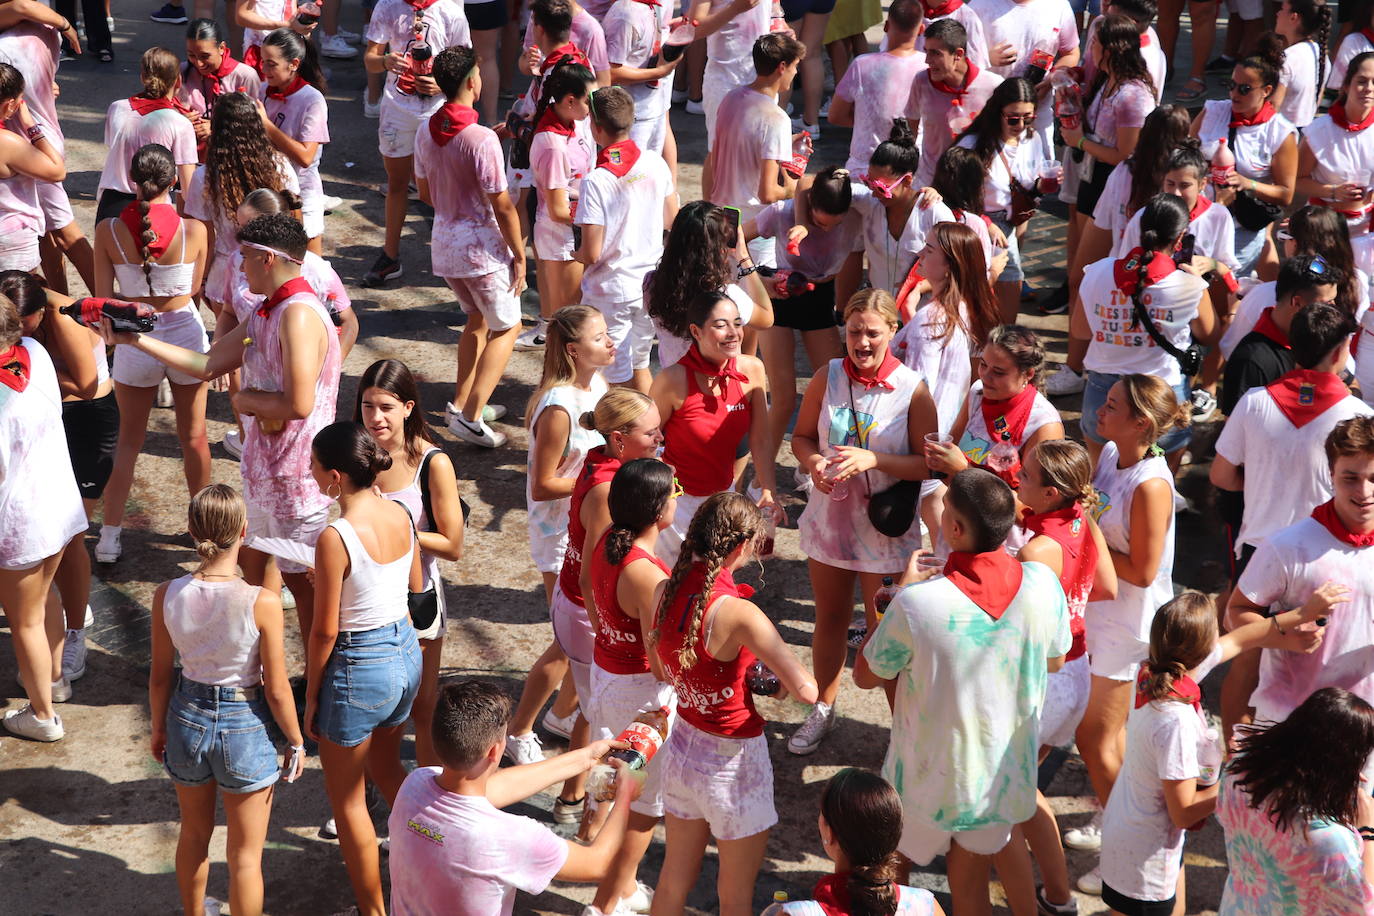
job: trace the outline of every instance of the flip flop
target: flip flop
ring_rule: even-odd
[[[1205,94],[1207,87],[1205,78],[1199,77],[1192,77],[1187,80],[1184,88],[1180,90],[1176,93],[1176,100],[1186,102],[1197,100]],[[1188,88],[1196,85],[1196,89]]]

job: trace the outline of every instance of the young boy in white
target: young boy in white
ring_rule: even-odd
[[[754,44],[753,61],[756,74],[752,82],[730,90],[720,104],[720,130],[708,154],[705,172],[711,179],[709,184],[703,179],[704,198],[720,205],[739,208],[741,224],[754,218],[765,204],[792,197],[797,180],[783,170],[783,164],[792,162],[793,148],[790,119],[777,103],[779,89],[791,84],[806,50],[800,42],[782,33],[770,33],[759,38]],[[748,246],[755,265],[774,266],[772,241],[757,239]]]
[[[584,846],[562,839],[541,823],[500,810],[594,767],[613,746],[604,739],[535,764],[500,768],[510,710],[509,698],[499,686],[472,681],[446,685],[439,693],[433,720],[434,749],[443,766],[420,768],[410,774],[400,788],[389,818],[391,911],[396,916],[511,916],[517,889],[530,894],[541,894],[551,881],[592,882],[601,879],[623,840],[631,803],[639,793],[640,781],[630,778],[618,779],[614,808],[592,844]]]
[[[926,70],[915,76],[905,113],[907,118],[922,123],[921,155],[915,182],[918,187],[928,187],[940,157],[953,143],[958,132],[953,128],[964,121],[971,123],[1003,78],[990,70],[983,69],[968,56],[969,38],[967,31],[955,18],[937,20],[924,36]],[[888,112],[889,119],[899,112]]]
[[[882,773],[902,795],[904,822],[899,851],[919,866],[944,853],[956,912],[977,911],[987,906],[990,857],[994,857],[1013,908],[1035,909],[1035,890],[1024,843],[1009,843],[1015,825],[1031,818],[1036,805],[1037,735],[1048,673],[1059,669],[1072,642],[1065,596],[1054,572],[1039,562],[1019,563],[1002,549],[1015,518],[1015,498],[1008,485],[982,469],[967,469],[949,478],[941,529],[952,550],[943,574],[921,581],[914,556],[903,583],[915,582],[897,596],[855,660],[854,682],[863,689],[895,683],[894,725]]]
[[[614,86],[596,91],[591,104],[592,134],[599,148],[595,168],[583,179],[576,217],[583,238],[573,257],[586,265],[581,283],[582,303],[596,307],[605,318],[609,335],[617,348],[614,361],[604,374],[610,384],[629,384],[647,393],[652,379],[648,366],[656,331],[644,305],[644,279],[661,258],[663,230],[676,214],[676,196],[671,172],[658,152],[641,149],[628,134],[635,121],[635,103],[623,87]]]
[[[1226,622],[1233,628],[1269,615],[1272,611],[1299,607],[1324,587],[1349,602],[1330,615],[1321,644],[1310,654],[1265,651],[1261,660],[1259,686],[1252,697],[1256,722],[1281,722],[1315,690],[1334,685],[1350,690],[1368,702],[1374,699],[1374,667],[1367,662],[1374,650],[1374,554],[1369,548],[1374,545],[1374,417],[1359,416],[1339,422],[1326,439],[1325,452],[1332,480],[1333,498],[1312,510],[1311,516],[1271,535],[1256,552],[1231,595]]]
[[[886,49],[877,53],[860,55],[853,60],[835,89],[827,119],[831,125],[853,127],[846,168],[853,172],[865,171],[872,152],[889,134],[893,118],[906,112],[912,93],[913,82],[925,65],[925,55],[916,49],[922,18],[921,0],[895,0],[890,7],[884,27]]]
[[[476,103],[482,88],[475,52],[469,47],[446,48],[435,58],[433,76],[447,103],[433,114],[416,140],[415,170],[421,198],[435,206],[435,221],[431,236],[432,271],[451,287],[468,319],[459,342],[454,399],[447,405],[448,427],[467,442],[497,448],[507,438],[484,421],[483,412],[506,367],[520,326],[520,292],[525,286],[525,250],[515,209],[508,193],[500,142],[492,130],[477,123]]]
[[[367,50],[363,60],[369,73],[387,73],[380,106],[379,147],[387,175],[384,242],[380,255],[364,279],[363,286],[377,286],[402,275],[399,246],[407,209],[408,187],[412,177],[416,134],[445,100],[432,76],[415,74],[417,66],[423,70],[433,57],[448,47],[471,46],[470,32],[461,0],[379,0],[366,30]],[[431,55],[428,61],[415,61],[410,54],[413,47],[421,43],[427,46]]]
[[[736,87],[748,85],[756,76],[751,57],[756,40],[770,31],[771,4],[762,0],[699,0],[691,6],[690,18],[697,22],[696,38],[707,38],[707,59],[702,86],[702,101],[706,122],[708,150],[714,145],[720,107],[726,95]]]
[[[613,84],[624,86],[634,101],[635,117],[628,136],[639,148],[661,154],[669,127],[667,115],[671,92],[671,76],[682,56],[671,62],[663,62],[659,56],[672,14],[672,5],[654,0],[616,0],[603,21],[607,56],[610,63],[610,77]]]

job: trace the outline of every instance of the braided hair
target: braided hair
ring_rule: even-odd
[[[692,518],[682,545],[682,549],[662,595],[651,633],[651,639],[655,646],[660,644],[668,610],[672,607],[684,580],[698,561],[704,564],[705,574],[700,590],[692,599],[689,619],[677,660],[680,667],[685,670],[695,665],[698,659],[696,648],[703,618],[710,601],[716,579],[729,555],[742,544],[755,538],[762,525],[762,516],[752,501],[737,492],[717,492],[706,499]]]
[[[1142,253],[1136,265],[1137,281],[1131,297],[1133,303],[1143,308],[1142,296],[1147,284],[1149,265],[1156,253],[1170,251],[1175,243],[1187,229],[1190,221],[1189,209],[1179,197],[1160,192],[1150,199],[1143,208],[1140,225],[1140,242]]]
[[[1299,17],[1302,36],[1317,45],[1318,79],[1316,85],[1319,89],[1325,86],[1328,61],[1325,50],[1328,46],[1332,21],[1331,9],[1324,0],[1288,0],[1288,5],[1291,12]]]
[[[160,144],[147,144],[136,151],[131,162],[129,175],[137,191],[137,202],[141,225],[139,236],[134,240],[139,246],[143,272],[150,296],[154,295],[151,268],[154,260],[150,249],[158,240],[158,236],[151,223],[150,210],[152,201],[163,194],[175,183],[177,176],[175,161],[170,151]]]
[[[673,471],[670,466],[654,458],[642,458],[628,462],[618,469],[609,487],[608,506],[611,522],[605,538],[605,559],[613,566],[618,566],[630,552],[636,537],[654,525],[662,513],[672,493]]]

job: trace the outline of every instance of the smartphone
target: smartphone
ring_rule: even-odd
[[[741,212],[739,208],[728,206],[722,207],[726,213],[727,224],[728,228],[728,236],[731,240],[737,237],[741,223]]]
[[[1194,233],[1188,233],[1183,236],[1181,241],[1179,250],[1175,253],[1174,258],[1176,265],[1181,265],[1190,263],[1195,255],[1195,244],[1196,242]]]

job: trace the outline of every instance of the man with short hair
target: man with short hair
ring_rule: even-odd
[[[939,158],[953,144],[956,133],[953,125],[973,121],[1003,77],[981,68],[968,56],[969,34],[957,19],[947,18],[934,22],[924,35],[926,72],[915,77],[906,111],[907,119],[923,123],[921,155],[915,182],[918,187],[930,186]]]
[[[892,733],[882,773],[902,797],[904,823],[898,850],[918,866],[945,854],[955,913],[986,911],[990,864],[994,860],[1014,912],[1034,912],[1036,891],[1025,844],[1010,842],[1014,826],[1031,818],[1036,806],[1037,742],[1031,737],[1038,733],[1048,673],[1061,668],[1072,641],[1065,595],[1056,574],[1040,562],[1019,563],[1002,546],[1015,520],[1015,496],[1002,480],[982,469],[972,467],[949,478],[941,530],[952,551],[942,576],[922,579],[914,556],[902,583],[914,583],[897,595],[855,660],[854,681],[861,689],[892,686],[896,692]]]
[[[920,0],[893,0],[884,27],[886,46],[881,52],[859,55],[853,60],[836,86],[827,119],[833,125],[853,128],[846,168],[853,172],[865,172],[874,149],[889,136],[894,116],[906,112],[912,96],[911,88],[925,66],[925,55],[916,48],[922,21],[922,6]],[[911,118],[913,137],[917,132],[917,118]]]

